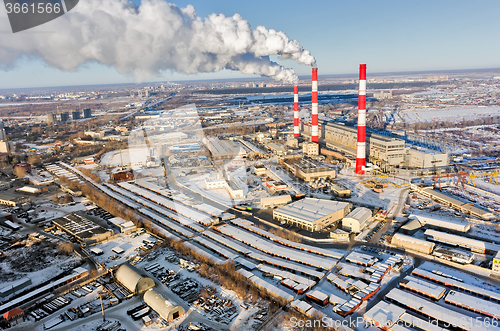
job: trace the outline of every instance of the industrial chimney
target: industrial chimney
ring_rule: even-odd
[[[357,139],[357,147],[356,170],[356,174],[365,174],[366,158],[366,64],[360,64],[359,81],[358,111]]]
[[[296,84],[294,87],[294,136],[296,137],[300,137],[299,118],[299,102],[298,91],[298,87]]]
[[[318,81],[317,74],[317,68],[312,68],[312,112],[311,135],[311,141],[317,143],[319,142],[318,131],[318,86],[317,79]]]

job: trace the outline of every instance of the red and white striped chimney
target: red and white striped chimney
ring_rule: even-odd
[[[360,64],[359,81],[358,111],[357,139],[357,147],[356,170],[356,174],[365,174],[366,158],[366,64]]]
[[[318,143],[319,142],[318,131],[318,87],[317,68],[312,68],[312,112],[311,135],[311,141],[314,142]]]
[[[298,87],[296,84],[294,87],[294,136],[296,137],[300,137],[299,118],[299,102],[298,91]]]

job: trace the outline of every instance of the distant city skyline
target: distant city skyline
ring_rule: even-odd
[[[495,1],[482,1],[481,6],[467,1],[420,1],[416,3],[403,3],[395,1],[374,2],[370,1],[344,2],[337,1],[293,2],[273,2],[257,0],[252,2],[231,2],[220,0],[208,1],[174,1],[180,8],[192,4],[200,17],[206,17],[212,13],[222,13],[228,17],[237,13],[247,20],[253,29],[260,25],[286,33],[291,39],[295,39],[315,56],[319,70],[319,75],[356,74],[359,63],[368,63],[368,73],[462,70],[469,69],[500,68],[499,45],[495,42],[500,23],[496,17],[500,4]],[[32,87],[132,83],[136,82],[133,76],[119,74],[114,68],[95,63],[87,63],[74,72],[64,72],[50,67],[38,58],[24,58],[8,71],[0,71],[0,89]],[[168,71],[152,81],[174,81],[241,78],[253,76],[227,70],[218,72],[193,75],[185,75]],[[294,69],[298,75],[310,75],[310,67],[298,64],[291,60],[280,60],[276,57],[271,58],[279,63]],[[4,35],[10,29],[6,24],[6,10],[0,10],[0,29]],[[33,29],[34,33],[48,30],[50,24]],[[140,5],[140,0],[133,0],[135,4]]]

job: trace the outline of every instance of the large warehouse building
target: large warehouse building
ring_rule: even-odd
[[[204,137],[203,142],[210,152],[214,160],[232,159],[238,157],[246,157],[249,151],[246,147],[235,141],[225,140],[221,140],[217,138],[213,137]]]
[[[345,217],[343,218],[342,223],[342,229],[349,232],[354,233],[359,233],[366,225],[372,217],[372,213],[370,209],[363,207],[358,207],[351,212]]]
[[[500,246],[492,243],[482,241],[461,236],[457,235],[450,234],[443,232],[427,229],[424,233],[427,238],[434,241],[443,243],[454,246],[457,246],[469,249],[473,252],[480,253],[495,254],[500,250]]]
[[[435,244],[430,242],[409,236],[397,233],[393,237],[391,243],[395,246],[405,249],[412,250],[418,252],[427,254],[431,254],[431,253],[434,248]]]
[[[421,187],[417,185],[412,184],[411,189],[427,197],[440,203],[455,209],[461,212],[466,213],[481,219],[486,220],[495,220],[496,216],[490,211],[476,206],[470,203],[464,202],[430,187]]]
[[[416,214],[411,214],[409,217],[410,220],[416,220],[423,226],[430,228],[435,228],[449,230],[456,232],[465,233],[469,231],[471,227],[472,223],[464,221],[457,219],[447,218],[443,216],[437,215],[433,215],[429,216]]]
[[[348,203],[335,201],[311,198],[306,198],[285,206],[284,206],[273,211],[273,218],[277,220],[292,224],[298,227],[311,231],[318,231],[341,220],[343,218],[350,212],[352,205]]]
[[[68,233],[76,238],[80,242],[88,244],[96,243],[104,240],[112,235],[113,235],[113,231],[104,228],[95,223],[87,218],[75,213],[73,213],[53,220],[52,222],[56,227]]]
[[[166,299],[160,294],[153,289],[148,289],[144,294],[144,302],[149,306],[156,312],[164,319],[169,322],[185,314],[185,309],[181,306],[172,304],[169,300]]]
[[[132,266],[127,263],[125,263],[118,268],[115,275],[116,280],[131,292],[135,294],[139,294],[144,292],[150,289],[155,286],[153,279],[146,277],[141,276],[138,270]]]

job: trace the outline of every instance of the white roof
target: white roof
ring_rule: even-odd
[[[429,248],[434,247],[435,243],[430,242],[410,236],[399,233],[396,233],[393,237],[392,242],[390,242],[394,244],[395,239],[397,241],[421,245]],[[425,230],[428,231],[430,230]]]
[[[399,320],[400,317],[405,313],[405,309],[402,308],[390,303],[384,301],[380,301],[368,311],[364,313],[364,317],[377,322],[381,325],[390,327]]]
[[[471,223],[469,222],[464,222],[460,219],[452,219],[437,215],[433,215],[432,217],[422,215],[412,214],[409,217],[409,219],[416,219],[424,226],[427,224],[437,227],[444,228],[456,231],[467,232],[466,229]]]
[[[327,249],[305,244],[301,243],[294,242],[272,234],[269,232],[259,228],[255,226],[253,222],[238,218],[231,221],[231,223],[248,230],[256,233],[262,236],[270,239],[275,242],[277,242],[289,247],[296,248],[301,250],[311,252],[320,255],[332,257],[338,259],[342,259],[344,255],[343,252],[338,251],[331,249]]]
[[[425,270],[421,268],[417,268],[412,271],[412,274],[430,278],[430,279],[434,279],[440,282],[450,286],[459,288],[465,290],[465,291],[479,294],[493,298],[496,300],[500,301],[500,293],[484,289],[480,287],[474,285],[468,284],[449,278],[441,276],[429,271]]]
[[[288,216],[300,219],[306,222],[312,223],[329,215],[337,212],[347,207],[350,203],[322,199],[310,198],[306,198],[276,209],[275,209],[273,213],[277,213]]]
[[[296,309],[299,311],[304,313],[312,307],[311,305],[304,301],[297,299],[291,303],[291,307]]]
[[[340,297],[334,294],[330,294],[329,301],[331,304],[335,305],[337,304],[342,305],[348,301],[349,300]]]
[[[372,212],[370,209],[363,207],[357,207],[347,215],[343,218],[346,219],[353,219],[359,221],[360,223],[364,223],[367,220],[372,217]]]
[[[457,235],[454,235],[438,231],[428,229],[423,233],[427,236],[431,237],[435,240],[442,242],[449,243],[453,243],[463,247],[472,248],[478,248],[483,250],[500,251],[500,246],[498,245],[469,238]]]
[[[480,311],[496,318],[500,318],[500,305],[491,301],[484,300],[477,297],[462,293],[454,291],[450,291],[447,295],[445,301],[448,303],[452,303],[460,306],[474,309],[476,311]]]
[[[313,290],[315,291],[310,291],[306,294],[309,296],[319,300],[320,301],[328,300],[329,298],[330,297],[326,294],[318,290]]]
[[[404,286],[420,292],[424,293],[429,296],[437,299],[441,297],[444,293],[446,289],[443,287],[412,276],[408,276],[404,279],[408,281]],[[400,282],[401,285],[404,282]]]
[[[115,217],[108,220],[108,221],[114,224],[114,225],[118,225],[122,223],[124,223],[127,221],[122,218],[118,217]]]
[[[313,286],[317,283],[315,281],[311,280],[306,277],[289,272],[284,270],[278,269],[274,267],[262,264],[261,264],[257,267],[263,272],[268,273],[273,275],[277,275],[287,279],[290,279],[298,283],[301,283],[306,285],[309,287]]]
[[[431,323],[428,321],[414,316],[407,313],[405,313],[401,316],[400,320],[406,322],[407,325],[413,325],[418,327],[422,329],[422,330],[433,331],[446,331],[446,329],[444,329],[436,325]]]
[[[407,307],[420,312],[425,315],[443,322],[448,323],[464,330],[474,331],[477,330],[500,330],[496,327],[486,326],[467,315],[454,311],[409,293],[396,288],[390,291],[386,296],[386,297]]]
[[[329,271],[338,261],[337,259],[321,256],[275,243],[268,239],[228,224],[224,224],[215,228],[220,232],[268,254],[283,258],[289,260],[298,262],[303,264],[321,268]]]

